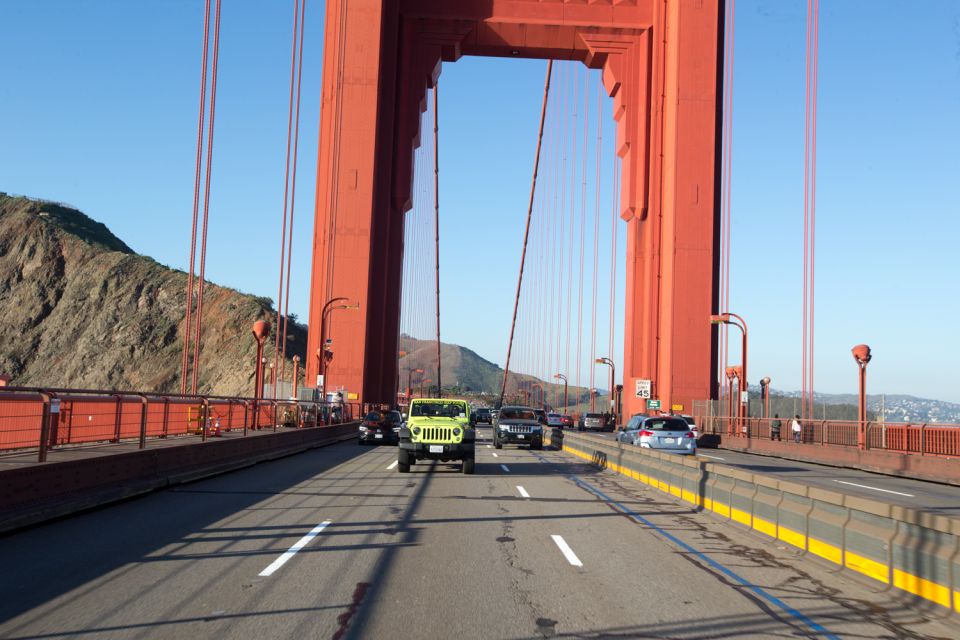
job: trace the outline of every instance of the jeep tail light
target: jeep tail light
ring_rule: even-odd
[[[646,430],[642,430],[638,432],[638,437],[642,437],[646,436],[647,437],[652,436],[655,434],[651,431]]]
[[[694,438],[695,436],[693,432],[691,431],[692,432],[687,432],[685,435],[686,438]]]

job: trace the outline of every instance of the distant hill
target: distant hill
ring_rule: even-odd
[[[485,359],[466,347],[441,342],[441,364],[442,382],[444,389],[459,389],[466,392],[480,392],[499,396],[504,373],[501,367]],[[437,381],[437,361],[436,342],[417,339],[405,334],[400,337],[400,351],[405,354],[400,359],[401,389],[407,385],[408,370],[423,369],[426,373],[412,375],[413,386],[418,387],[420,378]],[[550,404],[556,390],[558,403],[562,405],[563,383],[557,384],[553,381],[547,382],[533,376],[511,372],[506,392],[507,400],[518,395],[519,388],[529,388],[532,383],[536,382],[542,385]],[[589,402],[588,388],[570,385],[567,391],[570,405]]]
[[[0,194],[0,313],[4,319],[4,330],[0,334],[0,371],[13,375],[13,385],[179,392],[187,273],[160,265],[152,259],[135,253],[106,227],[73,208],[50,202]],[[252,391],[255,344],[250,332],[254,320],[276,320],[270,301],[209,283],[205,284],[202,352],[198,385],[200,392],[227,395],[249,395]],[[295,323],[289,332],[288,355],[306,356],[306,328]]]

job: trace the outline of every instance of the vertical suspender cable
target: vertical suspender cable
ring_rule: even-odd
[[[589,123],[589,118],[585,117],[584,130],[584,149],[581,167],[580,229],[579,233],[580,241],[579,253],[580,261],[578,292],[578,319],[577,342],[576,373],[576,388],[581,389],[582,355],[583,308],[583,290],[584,268],[586,203],[587,185],[586,173],[587,169],[588,147],[587,143]],[[589,103],[589,91],[586,87],[584,92],[585,112]],[[588,88],[589,76],[585,80]]]
[[[193,305],[195,256],[196,250],[196,238],[199,210],[199,200],[203,151],[203,131],[205,122],[206,84],[208,68],[209,26],[211,0],[207,0],[205,9],[203,33],[202,69],[200,90],[195,179],[190,254],[186,298],[184,328],[184,340],[182,360],[181,394],[185,394],[187,389],[189,370],[189,354]]]
[[[538,171],[546,110],[549,93],[550,83],[553,61],[549,59],[547,67],[535,158],[533,175],[526,222],[524,236],[513,315],[501,390],[497,407],[502,406],[507,384],[513,340],[520,294],[522,288],[523,276],[530,225],[536,191],[537,175]]]
[[[220,15],[221,0],[216,0],[214,22],[210,100],[206,153],[206,165],[202,229],[200,251],[198,297],[195,328],[193,370],[191,392],[196,395],[199,375],[199,360],[201,345],[203,298],[205,279],[205,268],[206,248],[208,232],[208,219],[212,161],[212,156],[215,116],[219,45]]]
[[[818,40],[819,0],[808,0],[806,40],[806,79],[804,185],[804,242],[803,265],[803,340],[801,410],[803,417],[812,419],[814,408],[814,377],[813,373],[814,355],[814,257],[816,170],[816,113],[818,74]]]
[[[280,360],[282,316],[281,316],[284,285],[286,247],[287,243],[287,225],[291,154],[291,141],[293,129],[294,96],[296,80],[296,66],[300,13],[300,0],[294,0],[294,19],[292,37],[289,99],[284,180],[281,238],[281,249],[279,263],[279,278],[276,313],[274,362],[277,367]],[[273,398],[277,397],[277,386],[275,377],[273,387]]]
[[[440,314],[440,282],[439,229],[439,173],[438,150],[438,82],[434,85],[433,98],[434,111],[433,115],[434,131],[434,215],[435,237],[435,264],[436,272],[435,276],[436,292],[436,336],[437,358],[437,379],[438,397],[442,397],[441,370]]]
[[[282,378],[285,369],[286,355],[286,346],[289,315],[289,299],[291,276],[294,212],[295,207],[299,130],[299,121],[301,97],[303,45],[306,0],[302,0],[301,9],[299,47],[297,69],[296,108],[294,122],[293,164],[291,181],[289,229],[287,250],[286,281],[284,297],[284,316],[280,368]]]
[[[726,10],[724,43],[725,47],[723,97],[723,120],[724,134],[722,140],[722,199],[721,203],[722,265],[720,301],[721,312],[727,311],[730,306],[731,236],[732,209],[731,204],[732,146],[733,70],[734,66],[735,0],[730,0]],[[725,375],[724,371],[729,361],[729,326],[721,324],[719,368],[718,377],[722,381]],[[727,386],[720,384],[721,395]]]
[[[595,384],[594,374],[595,370],[597,321],[598,259],[599,241],[600,201],[600,176],[602,141],[602,118],[598,118],[597,132],[596,159],[594,229],[592,296],[592,307],[590,367],[591,410],[595,409],[593,391]]]

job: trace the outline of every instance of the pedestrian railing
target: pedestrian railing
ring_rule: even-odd
[[[4,387],[0,389],[0,453],[36,450],[42,463],[51,448],[88,444],[139,441],[139,448],[145,448],[148,440],[179,437],[198,437],[201,441],[233,432],[247,435],[248,431],[277,430],[281,428],[310,428],[348,422],[362,414],[358,403],[326,403],[291,400],[201,395],[162,394],[142,392]]]
[[[882,422],[868,422],[863,425],[862,445],[859,437],[860,425],[857,420],[801,420],[801,432],[797,438],[792,430],[793,417],[780,418],[779,439],[786,442],[853,447],[913,454],[950,457],[960,457],[960,424],[924,423],[918,424]],[[751,417],[743,418],[714,416],[694,416],[702,434],[708,434],[741,438],[778,439],[773,424],[776,419]]]

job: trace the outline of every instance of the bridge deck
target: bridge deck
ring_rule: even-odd
[[[421,464],[408,476],[390,468],[397,455],[393,447],[363,448],[349,442],[260,465],[8,536],[1,549],[0,637],[63,636],[242,638],[330,637],[507,638],[586,634],[681,638],[807,636],[815,624],[838,636],[890,637],[953,636],[956,631],[912,606],[891,605],[890,597],[793,554],[626,478],[590,467],[563,453],[480,447],[476,476],[464,476],[452,466]],[[329,525],[269,577],[260,575],[315,527],[329,520]],[[560,536],[570,552],[566,554],[551,536]]]

